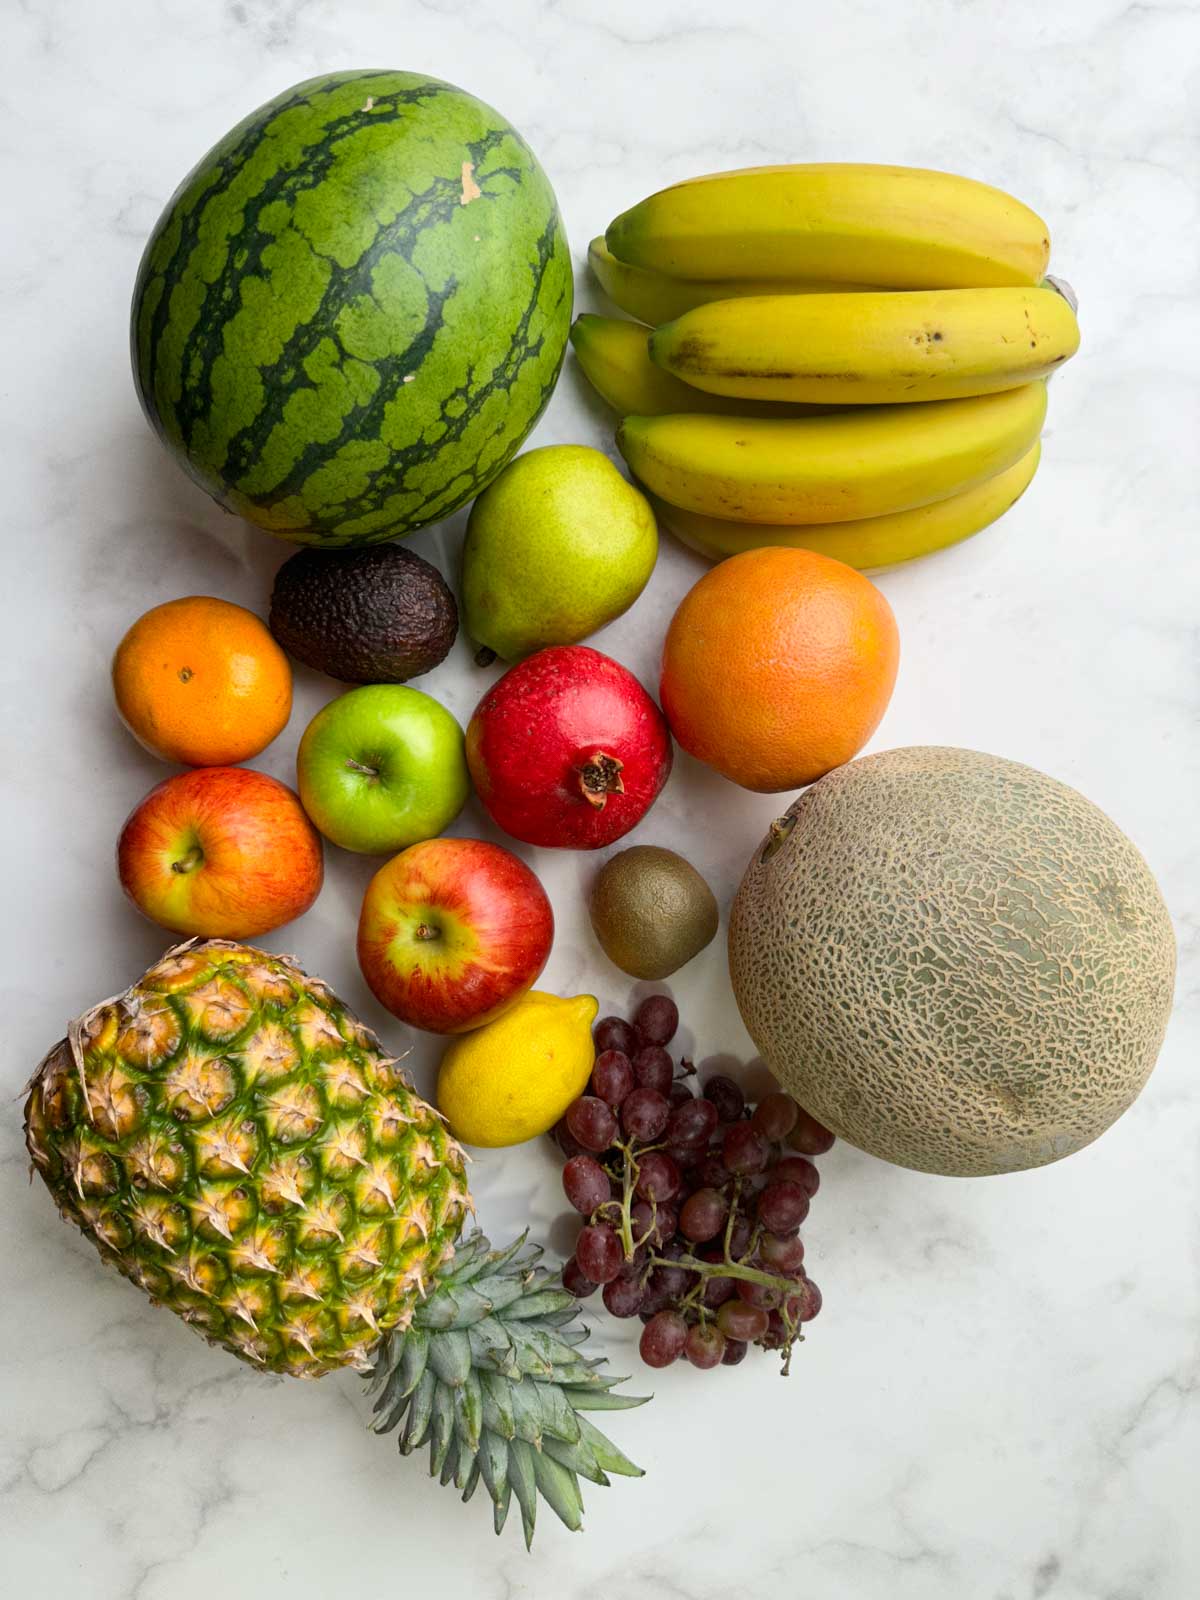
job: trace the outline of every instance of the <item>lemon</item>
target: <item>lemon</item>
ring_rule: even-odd
[[[599,1006],[591,994],[565,998],[533,990],[488,1025],[454,1039],[447,1048],[440,1064],[436,1100],[454,1135],[468,1145],[495,1147],[517,1144],[551,1129],[574,1099],[585,1090],[594,1060],[591,1026]]]

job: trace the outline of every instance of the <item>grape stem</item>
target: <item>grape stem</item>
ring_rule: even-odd
[[[724,1261],[709,1263],[689,1254],[672,1259],[652,1254],[649,1262],[655,1266],[679,1266],[698,1274],[702,1277],[734,1277],[786,1294],[787,1281],[775,1275],[742,1264],[726,1255]]]
[[[637,1163],[628,1147],[622,1146],[625,1156],[622,1169],[622,1189],[620,1229],[624,1258],[627,1262],[632,1259],[635,1248],[632,1235],[631,1200],[636,1177]]]
[[[697,1275],[697,1281],[683,1298],[681,1305],[695,1304],[703,1324],[708,1322],[710,1314],[702,1299],[706,1280],[713,1277],[728,1277],[754,1283],[781,1295],[781,1314],[788,1337],[783,1356],[782,1375],[788,1376],[793,1345],[804,1338],[798,1320],[788,1314],[788,1280],[746,1265],[733,1257],[731,1251],[732,1233],[741,1190],[741,1178],[737,1176],[727,1214],[723,1238],[723,1261],[705,1262],[690,1252],[674,1259],[651,1252],[647,1258],[643,1282],[654,1267],[681,1267]],[[622,1156],[622,1194],[619,1201],[614,1198],[602,1203],[593,1214],[593,1218],[615,1207],[619,1214],[617,1225],[621,1240],[624,1261],[631,1261],[636,1251],[653,1236],[653,1226],[638,1240],[634,1241],[631,1212],[633,1195],[639,1174],[639,1163],[632,1144],[618,1140],[609,1148],[619,1150]],[[752,1257],[762,1230],[756,1224],[745,1253]],[[660,1143],[644,1147],[641,1156],[663,1147]]]
[[[639,1166],[632,1145],[615,1140],[612,1148],[619,1150],[623,1156],[622,1169],[622,1195],[620,1200],[611,1199],[602,1203],[593,1214],[593,1218],[615,1206],[618,1211],[617,1227],[622,1242],[623,1258],[627,1261],[632,1260],[634,1253],[649,1237],[649,1232],[636,1242],[633,1238],[631,1213],[633,1192],[639,1175]],[[654,1144],[642,1150],[643,1155],[660,1148],[662,1144]]]

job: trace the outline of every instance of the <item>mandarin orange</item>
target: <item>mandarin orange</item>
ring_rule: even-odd
[[[259,753],[284,729],[291,711],[292,677],[288,660],[260,618],[241,606],[210,596],[188,596],[154,607],[135,622],[118,645],[111,673],[118,712],[132,733],[147,749],[166,760],[196,767],[235,765]]]

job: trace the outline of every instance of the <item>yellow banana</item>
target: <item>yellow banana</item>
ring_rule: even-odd
[[[792,526],[727,521],[675,507],[655,497],[653,503],[660,524],[699,554],[716,561],[747,550],[768,546],[785,546],[812,550],[861,569],[891,566],[943,549],[981,531],[1005,513],[1025,491],[1037,470],[1041,450],[1040,441],[1014,464],[979,485],[930,504],[900,512],[846,522]]]
[[[723,415],[790,416],[824,412],[828,407],[735,400],[691,387],[650,361],[647,345],[650,329],[640,323],[585,313],[576,318],[569,334],[580,368],[601,397],[621,415],[653,416],[687,411]]]
[[[714,302],[693,310],[656,330],[649,341],[650,358],[664,371],[708,393],[746,399],[852,405],[897,403],[969,397],[1013,388],[1050,374],[1077,350],[1080,332],[1068,301],[1054,289],[1009,287],[801,296],[779,295]]]
[[[851,292],[858,286],[840,282],[799,280],[782,283],[761,278],[746,278],[715,281],[691,281],[667,277],[617,259],[608,249],[602,236],[597,236],[589,245],[588,260],[593,276],[608,298],[630,315],[652,326],[667,322],[698,306],[713,300],[774,293],[805,294],[827,292]]]
[[[993,395],[908,406],[865,407],[828,415],[785,420],[679,414],[656,417],[626,416],[617,431],[617,444],[634,474],[651,492],[684,509],[736,521],[776,524],[842,522],[900,511],[939,500],[989,479],[1024,456],[1040,434],[1046,407],[1045,383],[1038,382]]]
[[[832,163],[765,167],[715,174],[683,182],[656,193],[616,218],[606,232],[607,249],[623,262],[677,278],[706,280],[726,278],[842,280],[885,288],[936,288],[1034,285],[1043,278],[1050,253],[1046,223],[1024,205],[996,188],[952,174],[907,167]]]

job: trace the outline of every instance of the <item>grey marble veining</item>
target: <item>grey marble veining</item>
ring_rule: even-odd
[[[7,525],[3,827],[6,849],[4,1118],[0,1120],[0,1592],[113,1600],[416,1593],[477,1600],[720,1600],[778,1593],[820,1600],[1189,1600],[1200,1591],[1200,1263],[1197,742],[1197,157],[1194,94],[1200,15],[1180,3],[849,0],[839,6],[566,0],[379,0],[11,0],[0,12],[5,243],[0,269]],[[238,117],[292,81],[332,67],[418,67],[462,84],[504,110],[528,137],[556,183],[577,260],[611,215],[667,180],[721,167],[782,159],[875,159],[951,167],[1013,189],[1051,220],[1055,266],[1080,292],[1083,351],[1054,384],[1043,466],[1029,494],[999,526],[961,547],[879,579],[899,618],[904,654],[896,696],[875,744],[968,744],[1039,765],[1089,793],[1142,845],[1175,914],[1183,956],[1176,1013],[1159,1069],[1136,1108],[1092,1149],[1041,1173],[978,1182],[923,1178],[836,1148],[805,1235],[826,1304],[783,1387],[768,1357],[708,1375],[678,1369],[656,1376],[654,1405],[614,1418],[613,1431],[648,1476],[588,1494],[587,1534],[570,1539],[546,1513],[533,1557],[367,1432],[354,1379],[303,1385],[256,1377],[144,1302],[58,1221],[41,1187],[29,1188],[15,1096],[66,1018],[136,974],[166,943],[121,900],[110,856],[123,815],[163,772],[115,723],[107,660],[127,622],[153,602],[208,591],[261,609],[283,549],[218,511],[162,456],[139,415],[128,374],[126,313],[138,253],[164,199],[190,165]],[[638,838],[687,844],[724,904],[777,802],[744,794],[683,758]],[[353,964],[352,927],[372,862],[332,854],[326,892],[307,919],[266,942],[298,953],[384,1028]],[[558,1246],[568,1239],[555,1164],[540,1146],[491,1154],[472,1171],[482,1221],[497,1237],[525,1224]],[[593,945],[581,904],[592,861],[539,854],[561,931],[544,984],[621,1004],[627,985]],[[667,541],[650,591],[596,642],[652,683],[665,621],[703,564]],[[696,1055],[750,1055],[713,946],[674,985]],[[611,422],[569,368],[535,438],[611,445]],[[425,685],[465,720],[483,685],[463,643]],[[331,687],[302,672],[291,727],[257,764],[288,779],[298,733]],[[462,518],[414,538],[413,547],[453,571]],[[631,1329],[605,1320],[596,1335],[621,1369],[637,1372]],[[427,1088],[436,1048],[423,1042],[413,1058]]]

